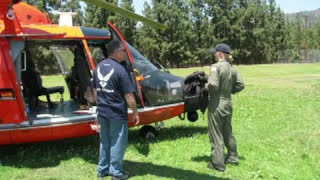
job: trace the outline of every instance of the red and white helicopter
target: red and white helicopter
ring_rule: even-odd
[[[18,0],[0,0],[0,7],[0,128],[0,145],[53,140],[90,135],[98,132],[91,127],[95,122],[94,102],[85,97],[90,91],[90,80],[92,76],[92,71],[100,61],[107,57],[106,43],[113,39],[121,40],[125,46],[127,54],[126,65],[136,89],[136,96],[140,118],[140,125],[155,123],[189,112],[188,116],[193,121],[198,118],[194,108],[185,108],[185,102],[183,78],[172,75],[165,71],[161,71],[130,45],[125,40],[115,26],[108,22],[109,30],[84,27],[52,24],[48,16],[32,6]],[[34,63],[35,55],[40,49],[45,49],[51,52],[56,60],[56,65],[52,64],[48,67],[56,66],[60,69],[61,81],[61,86],[47,87],[42,86],[41,77],[34,69],[38,65]],[[141,21],[154,27],[165,28],[165,26],[146,18],[101,0],[85,0],[85,1]],[[143,136],[153,135],[155,128],[151,126],[143,126],[140,131]],[[33,98],[44,95],[48,101],[46,106],[37,106],[38,99]],[[49,96],[57,93],[61,94],[60,102],[52,102]],[[79,109],[82,104],[90,104],[90,109],[84,110]],[[70,94],[70,100],[64,101],[62,97]],[[130,120],[131,114],[129,109],[129,127],[133,126]],[[158,129],[163,124],[159,123],[155,125]],[[38,58],[37,63],[42,62]]]

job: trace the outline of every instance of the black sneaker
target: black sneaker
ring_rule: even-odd
[[[211,162],[208,163],[208,168],[210,169],[214,169],[220,172],[224,172],[225,170],[225,168],[224,167],[220,167],[215,165]]]
[[[124,180],[129,178],[129,172],[125,171],[124,172],[123,170],[122,175],[118,176],[114,176],[113,175],[112,180]]]
[[[236,166],[240,165],[239,164],[239,162],[234,160],[228,159],[227,158],[226,163]]]
[[[98,180],[102,179],[106,179],[108,177],[106,176],[97,176],[97,179],[100,179]]]
[[[108,177],[109,175],[108,174],[103,176],[101,175],[97,175],[97,179],[104,179]]]

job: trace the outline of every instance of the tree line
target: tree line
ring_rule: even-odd
[[[101,28],[107,28],[107,21],[111,21],[120,31],[128,42],[136,48],[152,62],[158,62],[166,67],[183,67],[205,65],[212,63],[212,56],[209,52],[210,48],[221,42],[229,44],[234,49],[232,53],[237,64],[254,64],[271,63],[278,58],[280,52],[289,49],[290,53],[288,58],[293,60],[302,58],[303,54],[299,54],[299,50],[304,48],[305,38],[304,17],[298,13],[294,21],[287,20],[284,13],[276,4],[275,0],[152,0],[150,4],[145,2],[143,12],[144,16],[166,25],[170,28],[166,30],[159,30],[122,16],[93,5],[81,3],[76,0],[62,0],[58,1],[52,0],[26,0],[27,3],[34,5],[43,11],[48,12],[53,22],[56,22],[57,18],[53,11],[69,11],[78,12],[73,22],[77,25]],[[315,25],[308,27],[307,38],[308,48],[319,49],[320,45],[320,21]],[[105,0],[115,4],[134,12],[133,0]]]

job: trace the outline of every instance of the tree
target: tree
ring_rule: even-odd
[[[139,49],[149,55],[149,58],[154,62],[159,62],[166,66],[170,67],[174,66],[179,67],[190,58],[191,55],[188,46],[188,38],[185,32],[190,26],[188,18],[188,7],[184,0],[180,0],[152,0],[152,7],[146,3],[144,11],[145,15],[146,16],[170,27],[166,30],[151,29],[151,27],[143,26],[138,29],[139,41]],[[148,43],[144,45],[142,42]],[[152,42],[154,44],[149,44]]]
[[[84,12],[81,11],[81,6],[79,0],[63,0],[65,1],[61,1],[61,4],[59,9],[58,7],[58,11],[63,12],[76,12],[76,14],[73,18],[73,24],[79,26],[84,25]]]
[[[107,22],[110,21],[113,23],[115,22],[115,13],[107,11],[106,9],[102,8],[96,6],[91,4],[87,4],[85,11],[86,13],[85,22],[85,26],[100,28],[107,28],[108,26]],[[108,2],[118,5],[118,0],[105,0]]]
[[[315,34],[316,38],[315,38],[317,42],[317,46],[319,49],[320,45],[320,21],[316,24],[315,29]]]
[[[230,34],[231,22],[230,20],[233,19],[233,14],[232,10],[233,6],[232,0],[211,0],[213,1],[207,0],[208,6],[208,16],[210,16],[211,20],[212,29],[211,33],[215,38],[219,39],[220,42],[224,42],[228,41],[229,38],[228,38]]]
[[[192,55],[190,60],[191,62],[189,63],[197,64],[201,63],[199,64],[203,65],[212,62],[210,61],[211,57],[209,52],[208,49],[214,45],[210,44],[214,41],[213,40],[212,36],[210,36],[210,27],[208,13],[207,5],[205,1],[203,0],[189,0],[190,14],[189,13],[190,18],[190,22],[188,22],[192,24],[192,29],[188,31],[188,36],[187,34],[189,48],[193,50],[194,51],[190,52]]]
[[[299,13],[296,16],[295,22],[296,20],[296,24],[295,28],[296,26],[295,40],[296,44],[295,48],[296,48],[298,53],[300,54],[299,52],[301,48],[302,41],[301,40],[301,28],[302,24],[301,21],[301,17]]]
[[[209,64],[212,57],[208,51],[210,47],[212,47],[221,42],[228,43],[232,48],[236,63],[243,63],[247,64],[260,63],[269,63],[278,58],[279,50],[291,48],[299,50],[301,48],[304,37],[301,28],[302,25],[300,16],[297,15],[295,23],[286,22],[284,14],[281,9],[276,7],[275,0],[189,0],[185,1],[181,0],[152,0],[151,4],[145,3],[143,12],[145,16],[166,25],[170,28],[166,30],[155,29],[141,24],[137,25],[137,22],[121,15],[116,14],[90,4],[86,5],[86,12],[85,21],[80,17],[74,22],[79,25],[84,24],[88,26],[99,28],[107,28],[107,21],[111,21],[120,30],[126,41],[138,48],[140,52],[150,59],[153,63],[159,62],[165,66],[170,67],[177,67]],[[54,19],[53,11],[59,9],[59,11],[80,11],[81,8],[78,1],[64,0],[59,2],[51,0],[46,1],[40,0],[26,0],[34,4],[39,8],[48,12]],[[308,40],[310,48],[318,47],[320,43],[318,40],[320,36],[320,25],[308,29]],[[132,0],[105,0],[115,4],[134,12],[132,4]]]
[[[255,1],[251,1],[248,6],[243,15],[240,19],[240,23],[242,27],[243,32],[242,30],[241,39],[241,46],[239,52],[239,58],[241,58],[242,62],[242,63],[246,63],[250,64],[257,63],[260,59],[261,61],[261,54],[259,51],[263,50],[262,43],[261,39],[264,29],[262,28],[264,25],[263,17],[264,19],[264,13],[262,7],[258,5]]]
[[[228,42],[231,46],[233,50],[232,53],[235,60],[233,61],[237,64],[244,63],[246,59],[247,54],[245,53],[249,52],[243,49],[243,45],[246,41],[247,31],[243,23],[243,18],[248,7],[248,0],[235,0],[234,3],[232,10],[234,11],[233,18],[230,24],[231,24],[229,38]]]
[[[137,28],[134,45],[144,56],[152,62],[154,63],[158,62],[161,63],[160,52],[160,42],[161,40],[155,28],[152,28],[149,26],[142,25]],[[152,9],[153,9],[146,1],[144,4],[144,10],[143,12],[145,16],[151,19],[155,19],[155,14]]]
[[[284,15],[280,8],[276,8],[276,5],[274,0],[269,0],[269,4],[265,7],[267,11],[266,10],[267,16],[266,16],[265,37],[265,53],[266,57],[264,62],[270,63],[274,60],[276,60],[280,49],[285,49],[286,43],[285,37],[286,37],[285,31],[286,27],[286,25]]]
[[[122,16],[122,15],[111,12],[103,8],[101,8],[91,4],[88,4],[86,10],[85,26],[100,28],[107,28],[108,26],[108,21],[109,21],[114,24],[124,37],[129,44],[134,44],[135,37],[136,31],[136,27],[137,21],[131,19],[127,17]],[[116,0],[106,0],[107,2],[112,3],[116,5],[120,5],[120,7],[127,9],[133,12],[134,12],[134,10],[132,0],[121,0],[120,3]]]
[[[130,19],[130,18],[119,15],[117,15],[116,14],[114,23],[116,27],[120,30],[121,33],[129,44],[134,44],[136,32],[136,29],[137,21],[135,20]],[[124,8],[133,12],[135,11],[133,7],[133,1],[131,0],[121,0],[120,7]]]

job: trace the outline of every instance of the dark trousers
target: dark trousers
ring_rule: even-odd
[[[227,105],[223,107],[228,107],[222,109],[218,107],[212,110],[209,107],[208,116],[208,131],[210,142],[211,147],[212,159],[213,164],[220,167],[224,167],[225,165],[224,147],[226,146],[227,150],[228,150],[228,154],[227,158],[230,160],[238,162],[237,148],[236,145],[236,140],[233,135],[232,132],[232,127],[231,123],[232,115],[232,107],[231,103],[229,107],[228,103]]]

